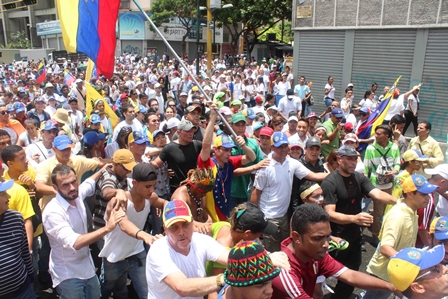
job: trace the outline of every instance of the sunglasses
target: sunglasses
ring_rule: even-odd
[[[360,113],[360,116],[367,116],[367,114],[365,113]]]
[[[1,115],[10,114],[10,112],[8,111],[1,111],[0,113]]]

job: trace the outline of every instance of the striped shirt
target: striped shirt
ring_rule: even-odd
[[[16,291],[23,285],[28,275],[31,276],[33,273],[33,266],[32,264],[27,241],[23,218],[19,212],[11,210],[8,210],[1,216],[0,223],[0,296]]]
[[[393,187],[392,178],[389,183],[383,184],[379,184],[378,179],[378,171],[380,167],[387,167],[388,171],[393,170],[399,171],[401,162],[400,151],[397,144],[393,143],[389,141],[387,146],[384,148],[380,146],[377,142],[369,145],[366,150],[364,160],[364,165],[365,167],[364,172],[370,179],[372,183],[378,188],[383,189],[387,189]]]
[[[105,222],[104,217],[108,201],[103,198],[102,191],[108,188],[117,189],[128,190],[128,186],[126,178],[120,181],[111,168],[106,168],[102,173],[99,180],[98,180],[95,197],[95,204],[93,216],[93,225],[94,231],[105,226]]]

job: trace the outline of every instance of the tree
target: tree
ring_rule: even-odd
[[[186,40],[190,35],[191,30],[196,26],[196,4],[194,0],[155,0],[152,4],[150,11],[152,15],[151,18],[155,25],[159,27],[163,25],[161,24],[170,22],[170,19],[177,17],[181,25],[179,26],[187,31],[182,38],[182,50],[184,55],[186,52]],[[168,27],[165,27],[164,30],[168,30]]]
[[[282,29],[282,24],[277,23],[276,25],[272,27],[260,36],[259,39],[266,42],[266,38],[267,34],[275,34],[276,36],[276,41],[281,41],[288,44],[293,40],[293,33],[291,29],[291,22],[287,21],[285,21],[283,25],[283,30]]]
[[[10,34],[9,43],[5,46],[1,45],[2,48],[19,49],[26,49],[31,48],[31,43],[26,32],[27,31],[19,31]]]
[[[223,9],[216,11],[215,16],[229,31],[232,38],[232,48],[237,50],[238,41],[242,35],[245,41],[249,58],[255,45],[261,36],[267,31],[282,20],[291,20],[292,14],[292,0],[226,0],[226,4],[232,4],[234,8]]]

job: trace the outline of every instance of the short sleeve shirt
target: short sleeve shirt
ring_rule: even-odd
[[[367,177],[360,173],[355,172],[348,177],[344,177],[336,170],[329,174],[323,181],[321,185],[323,190],[324,202],[325,205],[331,204],[335,204],[336,208],[336,212],[349,215],[355,215],[361,212],[361,202],[363,195],[367,195],[375,188]],[[354,223],[346,224],[338,224],[331,222],[332,234],[339,237],[342,237],[348,240],[356,240],[361,237],[360,227]]]

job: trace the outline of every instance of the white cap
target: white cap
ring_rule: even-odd
[[[350,83],[346,86],[348,87],[352,87],[355,86],[351,83]]]
[[[205,91],[209,90],[210,91],[213,89],[209,86],[207,85],[203,87],[203,90]]]
[[[76,79],[75,83],[79,83],[84,81],[81,79]]]
[[[436,174],[441,176],[446,180],[448,180],[448,164],[439,164],[441,165],[437,165],[435,168],[429,169],[424,169],[425,173],[432,175],[436,175]]]
[[[167,129],[171,129],[175,127],[177,127],[180,122],[180,120],[176,117],[172,117],[172,118],[168,120],[166,124],[167,124]]]
[[[288,120],[288,122],[293,121],[298,122],[298,118],[295,116],[290,116]]]

